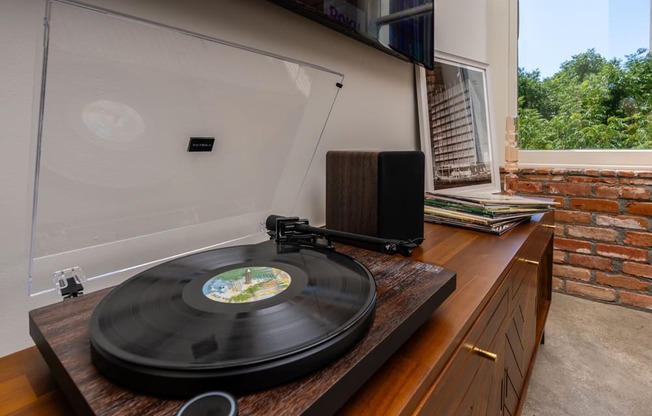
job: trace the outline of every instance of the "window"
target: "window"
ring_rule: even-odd
[[[521,152],[521,162],[572,165],[650,166],[652,145],[652,59],[650,55],[650,0],[551,0],[544,2],[533,0],[519,0],[518,60],[519,114],[520,120],[521,148],[534,150]]]

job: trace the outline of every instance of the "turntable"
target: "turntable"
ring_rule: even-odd
[[[455,273],[438,267],[348,246],[318,243],[315,233],[328,234],[332,231],[310,227],[306,220],[273,216],[275,242],[218,249],[186,256],[156,266],[137,275],[111,290],[86,295],[30,313],[31,334],[76,411],[82,414],[101,414],[118,411],[132,414],[176,413],[188,397],[216,390],[225,390],[237,395],[241,414],[330,414],[342,405],[407,339],[455,289]],[[415,245],[411,242],[381,241],[380,251],[396,252],[398,244],[406,255]],[[76,317],[66,320],[56,319],[73,311]]]

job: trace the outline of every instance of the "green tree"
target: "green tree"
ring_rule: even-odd
[[[617,60],[606,60],[592,49],[574,56],[560,66],[560,70],[550,78],[542,79],[538,70],[528,72],[520,67],[518,72],[520,129],[521,147],[525,149],[637,149],[652,148],[652,60],[646,50],[642,49],[626,57],[624,64]]]

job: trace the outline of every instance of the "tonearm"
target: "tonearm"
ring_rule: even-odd
[[[275,215],[270,215],[266,221],[266,227],[270,236],[280,245],[293,243],[330,248],[333,248],[332,241],[334,239],[344,242],[355,243],[362,243],[370,246],[383,253],[390,254],[398,253],[406,257],[410,257],[414,248],[416,248],[420,241],[408,240],[385,239],[376,237],[310,226],[308,220],[297,217],[286,217]],[[317,243],[317,237],[323,237],[326,241],[326,245]]]

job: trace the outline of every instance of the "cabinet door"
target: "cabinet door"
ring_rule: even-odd
[[[498,332],[498,336],[486,347],[492,351],[497,351],[496,357],[495,361],[481,356],[476,353],[478,357],[477,364],[478,369],[468,389],[462,398],[459,405],[452,414],[456,415],[489,416],[500,416],[503,405],[502,395],[504,391],[503,383],[504,375],[504,354],[500,353],[504,350],[504,325]],[[503,323],[508,322],[504,319]]]
[[[538,274],[538,267],[535,261],[525,261],[521,260],[521,264],[513,269],[508,277],[514,282],[518,282],[518,288],[513,293],[510,321],[505,336],[504,354],[505,358],[505,415],[515,415],[521,397],[522,391],[534,350],[536,341],[536,305]]]
[[[496,346],[496,351],[503,352],[502,354],[499,353],[498,359],[492,373],[492,381],[489,389],[488,398],[489,400],[486,415],[489,416],[497,416],[503,414],[505,391],[505,369],[506,355],[504,354],[505,348],[505,337],[501,336]],[[501,333],[504,334],[504,326]]]
[[[436,415],[440,416],[451,415],[497,415],[499,410],[492,405],[499,400],[491,395],[500,391],[501,377],[495,378],[495,374],[501,374],[504,366],[500,351],[494,360],[490,354],[503,349],[505,327],[508,321],[509,297],[508,285],[503,284],[478,318],[461,344],[458,350],[428,392],[420,404],[417,413],[423,415]]]

